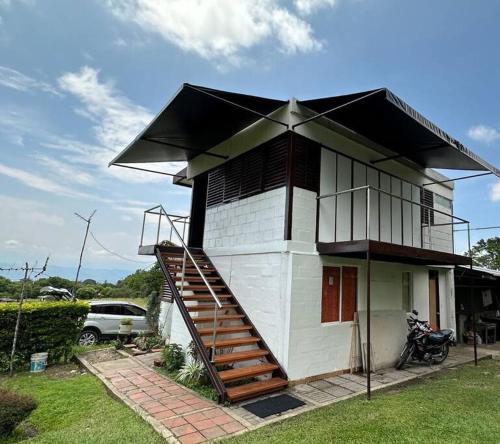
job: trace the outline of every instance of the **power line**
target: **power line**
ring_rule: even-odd
[[[500,226],[491,226],[487,227],[484,227],[470,228],[470,231],[478,231],[487,230],[500,229]],[[469,231],[466,229],[458,229],[452,231],[456,232]]]
[[[140,261],[125,257],[120,254],[113,251],[106,247],[97,239],[92,231],[90,231],[90,234],[94,241],[104,250],[110,254],[124,260],[131,262],[138,263],[144,265],[145,265],[145,262]],[[153,262],[155,263],[148,265],[148,267],[155,264],[157,262]]]

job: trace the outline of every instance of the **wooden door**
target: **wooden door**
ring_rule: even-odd
[[[440,304],[439,297],[439,272],[432,270],[429,273],[429,322],[432,328],[436,330],[440,328],[440,314],[439,309]]]
[[[340,295],[340,267],[324,266],[323,270],[322,297],[321,310],[321,322],[334,322],[339,321]]]
[[[342,267],[342,299],[341,320],[342,322],[353,321],[354,319],[354,314],[356,310],[357,292],[357,267]]]

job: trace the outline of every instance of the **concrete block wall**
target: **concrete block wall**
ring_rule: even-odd
[[[268,252],[270,253],[211,256],[213,262],[258,330],[280,363],[285,366],[288,358],[289,303],[288,288],[288,254]]]
[[[284,228],[285,203],[286,199],[285,186],[277,189],[236,201],[207,209],[206,215],[204,237],[204,248],[229,248],[242,245],[250,245],[283,240]]]

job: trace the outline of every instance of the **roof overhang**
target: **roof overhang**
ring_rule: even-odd
[[[286,104],[286,101],[265,98],[217,90],[185,83],[171,100],[136,139],[111,161],[110,165],[124,163],[167,162],[188,161],[201,154],[207,154],[210,149]]]
[[[389,149],[394,155],[387,156],[387,159],[400,158],[406,158],[425,168],[489,171],[500,178],[500,170],[496,168],[475,154],[412,108],[402,100],[386,88],[339,96],[301,101],[297,102],[315,113],[308,121],[318,118],[331,120],[368,139],[383,147]]]

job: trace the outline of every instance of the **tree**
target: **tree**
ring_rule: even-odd
[[[93,299],[97,297],[98,293],[98,291],[94,286],[90,285],[86,285],[77,289],[76,293],[76,297],[80,299]]]
[[[486,240],[482,239],[475,244],[471,249],[471,254],[473,261],[474,265],[495,270],[500,270],[500,237],[493,237]],[[469,255],[468,253],[465,255]]]
[[[138,297],[144,297],[148,295],[153,291],[159,292],[164,278],[158,262],[148,270],[139,270],[121,280],[117,284],[117,288],[127,288],[132,291]]]

